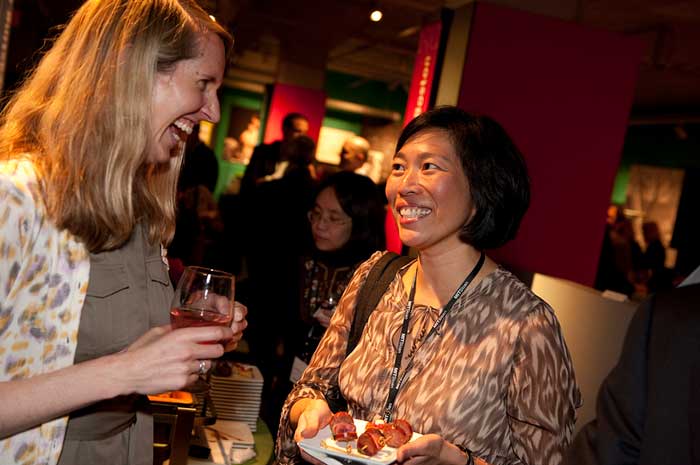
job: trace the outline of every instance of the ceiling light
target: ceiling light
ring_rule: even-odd
[[[374,22],[380,22],[383,16],[383,12],[378,8],[374,8],[371,12],[370,15],[370,20]]]

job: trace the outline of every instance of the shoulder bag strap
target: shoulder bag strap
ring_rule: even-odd
[[[388,252],[377,261],[368,274],[366,281],[358,292],[352,327],[349,335],[346,356],[350,354],[354,349],[359,341],[366,323],[370,315],[394,278],[399,269],[409,262],[413,260],[411,257],[401,256],[393,252]]]

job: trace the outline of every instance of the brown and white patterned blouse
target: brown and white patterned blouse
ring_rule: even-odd
[[[406,365],[410,371],[396,398],[393,417],[407,419],[418,433],[437,433],[451,443],[467,447],[490,464],[559,464],[571,439],[575,421],[575,408],[580,405],[580,396],[569,353],[552,309],[509,272],[499,267],[465,292],[455,304],[436,334],[419,345],[411,361]],[[372,314],[356,349],[345,360],[345,351],[357,294],[372,266],[383,255],[379,251],[359,267],[341,299],[328,329],[307,369],[287,399],[283,408],[276,448],[278,462],[285,464],[294,463],[300,459],[288,417],[291,405],[300,398],[323,398],[323,394],[339,387],[354,418],[369,420],[384,410],[408,293],[398,273]],[[429,331],[440,311],[417,303],[411,318],[411,332],[416,340]],[[406,351],[410,352],[411,344],[407,342]]]

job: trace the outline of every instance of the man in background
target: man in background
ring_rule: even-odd
[[[252,192],[257,184],[273,179],[280,179],[285,169],[279,169],[282,163],[286,161],[286,156],[290,142],[300,135],[306,135],[309,129],[308,119],[303,115],[299,113],[289,113],[284,118],[282,124],[283,139],[267,144],[260,144],[254,150],[241,182],[241,195],[246,195]]]
[[[381,180],[381,166],[374,163],[370,156],[370,145],[366,138],[358,136],[350,136],[343,144],[340,154],[340,161],[337,166],[325,164],[317,168],[318,172],[318,178],[322,180],[331,175],[340,171],[348,171],[368,177],[377,185]]]

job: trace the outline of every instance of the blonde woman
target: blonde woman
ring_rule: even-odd
[[[216,92],[223,79],[226,52],[232,38],[192,0],[89,0],[80,8],[31,75],[4,109],[0,130],[0,387],[0,463],[83,463],[138,464],[152,462],[152,419],[142,411],[143,394],[183,388],[209,367],[212,360],[235,346],[245,326],[245,307],[237,303],[232,328],[211,327],[171,330],[167,324],[171,293],[162,246],[170,241],[174,227],[174,193],[185,141],[193,126],[203,120],[217,122],[220,116]],[[230,339],[227,347],[199,342]]]

